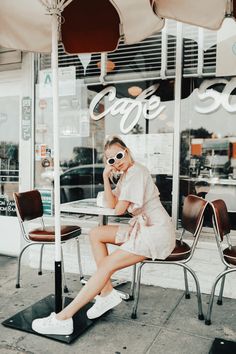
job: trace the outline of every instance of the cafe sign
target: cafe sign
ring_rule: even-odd
[[[139,121],[141,117],[150,120],[157,118],[163,111],[166,107],[165,105],[161,105],[160,97],[153,94],[157,89],[159,85],[153,85],[148,88],[144,90],[141,94],[134,99],[128,98],[116,98],[116,88],[112,86],[107,87],[95,96],[91,102],[89,107],[89,111],[90,115],[93,120],[99,120],[103,118],[108,114],[111,114],[112,116],[121,115],[120,126],[120,131],[124,134],[129,133]],[[98,104],[103,100],[106,95],[109,103],[110,103],[109,107],[99,114],[95,114],[95,109]],[[127,125],[128,119],[130,123]]]
[[[217,110],[221,105],[227,112],[231,113],[236,112],[236,103],[234,104],[230,102],[230,97],[233,90],[236,89],[236,78],[233,78],[229,81],[225,79],[219,78],[220,79],[205,80],[200,86],[198,92],[198,97],[200,101],[208,103],[203,106],[199,105],[195,105],[195,110],[202,114],[206,114],[211,113]],[[223,84],[224,88],[221,93],[209,87],[210,87],[216,84]]]

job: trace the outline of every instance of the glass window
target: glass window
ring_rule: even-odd
[[[18,155],[19,147],[19,96],[10,96],[8,97],[0,97],[0,215],[12,216],[16,215],[13,197],[13,192],[18,192],[19,180],[19,159]]]
[[[235,78],[216,78],[212,79],[192,79],[192,85],[193,89],[188,98],[182,100],[181,141],[180,168],[181,173],[180,178],[180,195],[181,199],[189,193],[197,194],[209,200],[222,199],[225,201],[230,212],[236,212],[236,123],[235,116],[236,108],[236,99]]]
[[[103,156],[103,147],[105,138],[109,135],[120,135],[130,148],[136,160],[147,165],[160,191],[161,200],[170,214],[171,212],[173,136],[174,88],[174,80],[164,80],[157,82],[143,82],[116,84],[104,86],[86,86],[82,80],[76,80],[76,94],[72,96],[60,96],[59,100],[60,122],[60,168],[61,202],[85,198],[95,198],[98,192],[104,189],[102,175],[104,167]],[[53,189],[53,145],[52,98],[39,98],[39,87],[37,87],[36,112],[36,143],[35,148],[36,164],[35,184],[37,188]]]

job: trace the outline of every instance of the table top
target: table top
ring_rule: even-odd
[[[82,214],[97,215],[101,215],[110,216],[115,215],[115,209],[101,207],[97,206],[97,202],[96,198],[92,198],[88,199],[84,199],[66,203],[61,204],[61,212],[75,213]]]

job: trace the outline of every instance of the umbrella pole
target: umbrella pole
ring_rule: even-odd
[[[54,217],[55,227],[55,295],[51,294],[2,322],[4,326],[15,329],[22,330],[26,332],[37,334],[32,328],[32,321],[37,318],[42,317],[47,317],[50,313],[54,311],[57,313],[61,311],[62,307],[62,279],[61,256],[61,236],[60,213],[60,190],[59,157],[60,153],[59,146],[59,126],[58,122],[59,110],[59,96],[58,65],[58,14],[55,9],[55,13],[51,13],[52,23],[52,63],[53,111],[53,126],[54,136],[53,140],[54,146],[54,207],[55,213]],[[88,309],[92,306],[92,303],[88,303],[76,314],[73,316],[74,330],[72,334],[70,335],[43,334],[43,336],[65,343],[71,343],[93,324],[92,320],[88,319],[87,314]],[[69,305],[72,300],[66,296],[64,300],[65,306]]]
[[[55,238],[55,312],[57,313],[61,311],[62,307],[62,285],[61,250],[61,236],[60,213],[60,181],[59,166],[60,162],[59,157],[60,152],[59,139],[59,93],[58,70],[58,17],[56,13],[52,13],[52,55],[51,59],[52,73],[52,87],[53,109],[53,125],[54,161],[54,206]]]

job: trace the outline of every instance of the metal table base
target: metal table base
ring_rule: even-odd
[[[82,308],[78,313],[73,316],[74,328],[74,332],[70,335],[48,335],[40,334],[32,330],[31,324],[34,319],[48,316],[51,312],[55,311],[55,295],[51,294],[27,308],[4,321],[2,323],[4,326],[38,335],[68,344],[72,343],[72,342],[88,329],[95,321],[88,319],[86,313],[89,308],[93,305],[93,303],[89,303]],[[64,306],[66,306],[74,299],[66,297],[64,299]]]

